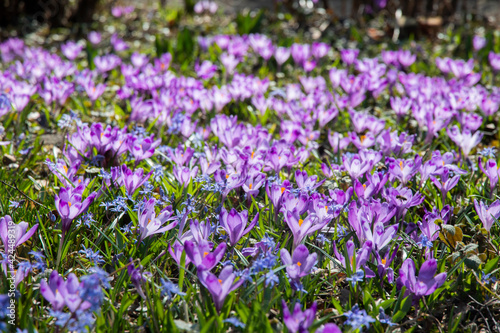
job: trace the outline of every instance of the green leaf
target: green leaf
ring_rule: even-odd
[[[498,267],[498,263],[500,259],[500,257],[495,257],[487,262],[483,269],[486,274],[488,274],[492,272],[492,271]]]
[[[472,269],[477,270],[481,264],[482,262],[477,255],[472,255],[472,256],[465,258],[464,262],[466,266]]]
[[[393,313],[394,313],[392,320],[395,324],[396,323],[402,320],[406,315],[411,308],[412,302],[412,295],[408,295],[401,303],[398,303]]]

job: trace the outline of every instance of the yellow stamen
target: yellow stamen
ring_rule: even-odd
[[[208,254],[208,252],[204,252],[203,256],[206,257]]]
[[[230,178],[229,177],[228,173],[227,175],[226,173],[226,179]]]
[[[282,194],[285,190],[285,187],[281,187],[281,192]]]
[[[68,170],[67,166],[63,165],[63,168],[65,171],[66,174],[68,171]]]
[[[366,138],[366,135],[362,135],[360,138],[360,142],[363,143],[363,142]]]
[[[253,184],[249,184],[249,189],[252,189]]]
[[[383,265],[387,264],[386,263],[386,259],[385,258],[381,260]]]
[[[251,159],[253,159],[254,155],[254,154],[253,150],[251,154]]]
[[[151,219],[148,219],[148,225],[151,221]]]
[[[366,189],[366,184],[363,184],[363,188]]]
[[[403,170],[403,161],[400,161],[399,165],[400,165],[401,170]]]
[[[71,205],[71,202],[68,202],[68,206],[71,207],[72,203]]]
[[[222,280],[220,279],[218,279],[218,281],[221,285],[222,284]]]
[[[303,223],[303,219],[299,219],[298,223],[299,225],[300,228]]]
[[[81,183],[83,181],[80,179],[78,179],[78,183]]]
[[[301,262],[297,262],[297,264],[300,268],[301,264],[302,266]]]
[[[327,213],[328,211],[328,206],[325,206],[325,209]]]

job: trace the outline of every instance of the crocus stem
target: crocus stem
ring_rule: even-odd
[[[65,232],[63,231],[61,239],[59,244],[57,256],[56,265],[56,269],[60,268],[59,267],[61,257],[62,253],[63,246],[65,238]]]

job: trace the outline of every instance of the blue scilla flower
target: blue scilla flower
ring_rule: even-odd
[[[349,311],[345,312],[344,314],[347,318],[347,319],[344,324],[351,326],[354,330],[359,329],[361,333],[363,326],[367,327],[368,328],[370,324],[370,323],[375,322],[375,319],[368,315],[366,311],[367,310],[360,310],[358,304],[357,304],[353,306],[353,308]]]
[[[387,316],[385,313],[383,308],[381,306],[379,309],[379,321],[384,324],[386,324],[390,326],[394,326],[396,324],[391,321],[391,317]]]
[[[272,271],[269,271],[265,276],[265,285],[268,286],[272,287],[276,284],[279,284],[279,279],[277,275]]]
[[[231,317],[224,320],[223,321],[223,322],[228,323],[236,327],[244,328],[245,326],[245,324],[244,324],[235,317]]]
[[[173,297],[173,295],[185,296],[187,294],[185,293],[180,291],[179,287],[168,279],[163,279],[162,277],[161,281],[162,285],[161,286],[161,292],[162,296],[167,296],[170,301]]]
[[[351,276],[347,278],[346,279],[346,280],[351,282],[352,285],[356,285],[357,282],[359,282],[363,281],[364,277],[364,271],[362,270],[357,270],[356,273]]]

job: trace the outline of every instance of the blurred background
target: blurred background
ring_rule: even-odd
[[[333,37],[337,34],[344,35],[348,30],[350,39],[359,37],[375,40],[390,39],[395,42],[400,39],[432,39],[437,37],[440,32],[459,29],[483,29],[480,33],[484,34],[496,30],[500,22],[500,0],[214,0],[218,7],[218,25],[232,24],[235,20],[256,20],[253,31],[240,30],[240,23],[236,21],[236,32],[258,32],[258,23],[265,19],[269,23],[280,21],[288,25],[286,28],[302,34],[314,40]],[[15,36],[23,37],[35,33],[40,39],[55,32],[78,37],[92,29],[98,29],[104,27],[114,6],[134,6],[134,12],[126,18],[128,22],[151,22],[152,27],[148,25],[146,30],[153,29],[153,33],[166,32],[161,28],[175,29],[185,23],[185,18],[193,13],[197,0],[133,0],[0,0],[0,39]]]

